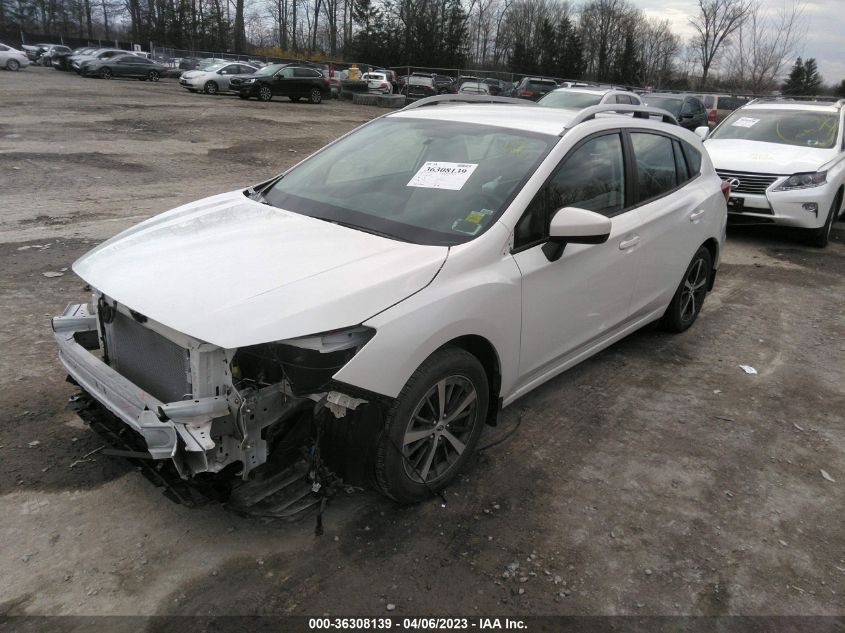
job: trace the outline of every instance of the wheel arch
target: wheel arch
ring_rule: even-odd
[[[718,241],[712,237],[706,240],[702,245],[704,247],[710,252],[712,264],[712,268],[708,285],[708,292],[714,288],[716,268],[719,256],[719,246]]]
[[[491,426],[495,426],[497,421],[498,413],[501,408],[501,399],[500,395],[501,385],[501,365],[498,352],[492,343],[484,337],[479,335],[464,335],[445,342],[437,351],[449,347],[456,347],[464,350],[476,357],[482,365],[487,376],[489,395],[489,402],[486,423]]]

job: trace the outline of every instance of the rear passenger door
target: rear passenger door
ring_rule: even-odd
[[[642,223],[639,233],[642,239],[643,255],[635,293],[632,302],[632,311],[634,318],[667,307],[695,251],[705,240],[702,229],[706,224],[706,195],[700,183],[701,156],[695,148],[671,135],[649,130],[632,130],[627,133],[629,157],[634,167],[633,197]]]

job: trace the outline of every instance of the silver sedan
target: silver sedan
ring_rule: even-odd
[[[257,70],[255,66],[239,62],[218,62],[200,70],[187,71],[180,76],[179,84],[191,92],[203,91],[207,94],[216,94],[229,91],[230,78],[235,75],[252,74]]]

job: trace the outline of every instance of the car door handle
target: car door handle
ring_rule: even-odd
[[[690,214],[689,219],[691,222],[695,222],[703,217],[705,213],[705,210],[699,210]]]
[[[635,235],[628,239],[624,240],[619,243],[619,250],[626,250],[634,246],[639,243],[640,239],[639,235]]]

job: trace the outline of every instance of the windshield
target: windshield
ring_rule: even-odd
[[[645,97],[644,100],[647,106],[665,110],[672,114],[677,116],[679,113],[683,104],[683,99],[663,97]]]
[[[558,138],[552,136],[497,127],[437,120],[420,120],[396,117],[377,120],[328,147],[296,167],[263,194],[265,202],[280,208],[413,243],[435,245],[452,245],[469,241],[492,225]]]
[[[281,64],[275,64],[266,66],[253,73],[257,76],[271,76],[285,66]]]
[[[541,99],[537,104],[541,106],[560,108],[575,108],[579,109],[600,104],[602,96],[594,94],[573,92],[551,92]]]
[[[769,109],[736,110],[710,135],[709,139],[738,139],[798,146],[828,149],[835,147],[839,129],[839,115],[835,113],[812,111]]]
[[[213,72],[218,70],[229,64],[222,62],[217,62],[206,66],[203,69],[207,72]]]

